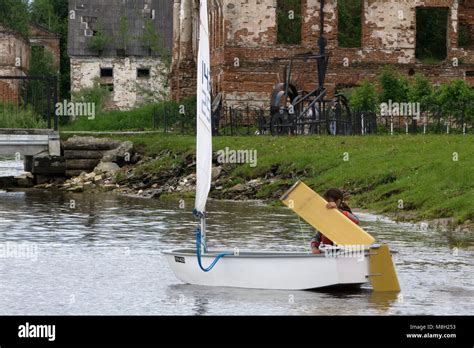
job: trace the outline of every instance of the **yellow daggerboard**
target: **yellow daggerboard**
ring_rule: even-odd
[[[375,292],[400,292],[400,287],[397,275],[388,245],[382,243],[382,245],[370,249],[370,281]]]
[[[299,181],[289,189],[281,198],[282,202],[291,209],[308,223],[334,242],[339,245],[370,245],[374,243],[375,239],[361,228],[336,209],[330,209],[326,208],[327,201],[302,182]]]

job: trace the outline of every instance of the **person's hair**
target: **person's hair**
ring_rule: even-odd
[[[327,200],[331,200],[335,202],[335,201],[339,200],[342,202],[344,197],[343,192],[340,190],[336,188],[330,188],[324,193],[323,197]]]
[[[339,189],[335,188],[331,188],[326,191],[323,196],[328,202],[330,200],[336,202],[337,200],[341,200],[340,206],[339,208],[348,212],[352,213],[351,209],[350,208],[344,201],[344,196],[343,192]]]

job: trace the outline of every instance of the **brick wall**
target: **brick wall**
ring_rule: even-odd
[[[4,27],[0,26],[0,76],[25,76],[29,68],[30,54],[30,47],[28,41],[21,35]],[[5,102],[14,103],[18,102],[19,90],[19,85],[18,81],[10,80],[0,80],[0,102]]]
[[[362,12],[362,43],[360,48],[339,48],[337,37],[338,29],[337,0],[326,0],[324,29],[330,60],[326,80],[329,97],[333,95],[336,88],[339,84],[356,85],[366,78],[373,82],[381,68],[390,63],[403,74],[423,73],[436,83],[445,82],[455,78],[465,78],[465,71],[474,71],[474,51],[458,48],[458,24],[460,20],[472,22],[474,17],[474,6],[466,5],[473,0],[364,0]],[[274,57],[283,58],[310,51],[317,52],[317,41],[319,37],[319,0],[302,0],[302,45],[279,45],[276,41],[276,0],[249,1],[245,0],[209,0],[211,42],[218,42],[211,47],[213,87],[215,91],[222,91],[227,104],[249,103],[268,107],[270,94],[274,84],[282,80],[283,63],[274,61]],[[449,7],[447,48],[448,54],[446,61],[436,65],[423,65],[415,59],[416,33],[416,7]],[[189,95],[195,95],[195,69],[193,51],[183,50],[181,45],[180,55],[174,55],[172,93],[174,100]],[[315,64],[310,64],[304,68],[295,68],[295,76],[302,75],[308,78],[303,87],[307,90],[315,86],[317,79]],[[192,0],[175,0],[175,10],[183,10],[183,5]],[[195,14],[191,13],[191,18],[188,23],[180,21],[180,26],[192,25]],[[473,78],[469,76],[467,80],[473,83]]]
[[[52,54],[55,66],[59,72],[60,60],[60,39],[59,35],[54,33],[39,25],[35,24],[30,24],[30,34],[29,41],[32,46],[42,46],[48,51]]]

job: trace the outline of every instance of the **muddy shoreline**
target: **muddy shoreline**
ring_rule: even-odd
[[[0,178],[0,189],[13,190],[35,189],[40,190],[55,190],[74,193],[93,193],[110,192],[135,198],[156,199],[173,198],[177,199],[190,198],[194,196],[196,178],[195,173],[195,154],[191,152],[174,152],[170,150],[163,150],[154,155],[149,155],[144,147],[136,146],[129,142],[116,143],[116,149],[106,152],[99,164],[91,170],[82,171],[78,176],[67,178],[63,176],[52,177],[39,183],[30,173],[25,173],[15,178]],[[279,205],[279,198],[298,179],[304,180],[308,173],[303,169],[289,172],[281,169],[278,163],[250,178],[237,177],[234,171],[239,164],[219,163],[215,154],[213,164],[210,198],[221,200],[233,200],[237,201],[258,200],[270,205]],[[394,221],[418,224],[424,228],[432,228],[459,234],[473,234],[474,224],[469,219],[459,224],[454,218],[446,217],[435,219],[421,219],[416,210],[403,210],[381,213],[360,205],[360,210],[381,216],[385,216]],[[371,187],[356,187],[345,191],[350,195],[356,196],[365,190],[371,190]],[[88,143],[95,141],[88,137]],[[74,140],[83,142],[85,138]]]

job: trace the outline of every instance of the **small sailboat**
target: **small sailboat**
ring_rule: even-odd
[[[400,291],[388,246],[384,245],[373,245],[375,239],[349,220],[336,209],[325,209],[326,201],[318,195],[302,182],[298,182],[282,197],[282,201],[308,222],[335,242],[338,246],[327,246],[320,255],[304,252],[272,252],[229,250],[209,251],[205,242],[206,228],[205,208],[211,185],[212,157],[212,141],[209,44],[207,0],[200,0],[200,26],[197,85],[197,103],[196,192],[194,214],[200,221],[196,229],[196,249],[177,249],[164,252],[170,267],[178,279],[185,283],[206,286],[234,287],[260,289],[301,290],[315,289],[337,285],[358,285],[371,281],[375,291]]]

